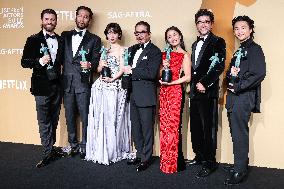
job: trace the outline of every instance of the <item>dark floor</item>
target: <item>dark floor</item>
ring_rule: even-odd
[[[109,166],[105,166],[81,160],[77,157],[73,158],[69,157],[60,159],[43,168],[36,168],[35,164],[40,160],[41,146],[8,143],[0,142],[0,189],[23,188],[36,188],[40,189],[47,188],[53,189],[58,188],[121,188],[125,189],[130,188],[159,188],[164,189],[171,188],[178,189],[182,188],[193,189],[219,189],[223,188],[276,189],[284,189],[284,170],[252,167],[248,179],[240,185],[231,187],[227,187],[222,184],[227,174],[221,168],[221,164],[218,170],[207,178],[201,179],[194,178],[200,167],[188,167],[185,171],[170,175],[162,173],[159,169],[159,157],[154,158],[154,161],[150,168],[143,172],[137,173],[135,167],[126,165],[125,161],[119,162]]]

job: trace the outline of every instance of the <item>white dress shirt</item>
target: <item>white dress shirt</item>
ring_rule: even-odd
[[[148,42],[144,44],[144,49],[140,48],[137,50],[134,56],[133,61],[132,68],[135,68],[138,60],[142,52],[146,47],[148,45],[149,41]]]
[[[194,64],[196,65],[197,60],[202,47],[204,43],[204,42],[208,36],[208,33],[205,37],[204,35],[204,41],[200,40],[200,42],[199,40],[196,46],[195,53],[195,59]]]
[[[72,35],[72,46],[73,58],[76,54],[76,52],[77,52],[81,42],[86,32],[86,29],[80,30],[76,28],[74,29],[78,32],[82,31],[82,36],[78,35]]]
[[[56,38],[52,39],[54,38],[49,38],[47,39],[46,40],[46,41],[48,48],[51,58],[51,59],[53,63],[55,62],[58,48],[58,42]],[[45,65],[43,62],[41,58],[40,59],[39,61],[42,66],[46,66]],[[45,37],[47,33],[47,32],[43,29],[43,33]]]

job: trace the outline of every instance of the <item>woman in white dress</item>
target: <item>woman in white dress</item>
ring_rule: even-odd
[[[131,130],[129,106],[128,102],[126,100],[126,90],[121,88],[121,77],[123,73],[124,60],[123,57],[124,49],[118,42],[122,36],[122,31],[120,27],[117,23],[109,23],[104,31],[110,47],[107,51],[106,60],[100,60],[97,71],[101,72],[103,67],[109,67],[111,71],[111,77],[100,77],[92,85],[89,109],[87,134],[86,155],[85,159],[93,161],[102,164],[108,165],[111,163],[116,162],[129,157],[131,146],[130,142],[131,136]]]

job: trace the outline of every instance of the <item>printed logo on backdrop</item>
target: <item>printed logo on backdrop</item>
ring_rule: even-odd
[[[23,53],[23,49],[21,48],[0,48],[0,55],[22,55]]]
[[[150,18],[152,17],[150,13],[150,11],[141,10],[139,11],[111,11],[107,12],[107,15],[108,19],[119,19],[136,18]]]
[[[23,91],[27,91],[28,89],[27,85],[27,81],[25,80],[0,80],[0,91],[2,90],[13,89]]]
[[[74,21],[76,17],[76,11],[64,10],[56,10],[57,16],[58,21]]]
[[[8,8],[9,7],[5,8],[0,8],[0,28],[7,29],[19,29],[24,28],[24,8],[22,7],[13,7]]]

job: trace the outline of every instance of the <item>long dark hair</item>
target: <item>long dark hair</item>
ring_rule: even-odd
[[[180,43],[180,47],[184,50],[186,51],[184,41],[182,32],[175,26],[172,26],[168,28],[165,32],[165,42],[168,43],[167,38],[167,33],[171,30],[175,31],[181,36]]]

